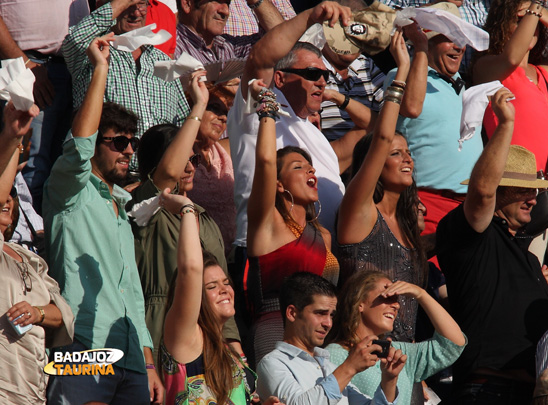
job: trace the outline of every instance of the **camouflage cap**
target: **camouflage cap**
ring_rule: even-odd
[[[330,27],[327,21],[324,24],[324,32],[328,45],[335,53],[342,54],[354,54],[362,51],[370,55],[374,55],[386,49],[390,45],[391,36],[390,36],[396,16],[395,10],[385,5],[375,1],[372,5],[362,10],[353,12],[353,18],[347,27],[343,27],[340,22],[336,23],[334,27]]]

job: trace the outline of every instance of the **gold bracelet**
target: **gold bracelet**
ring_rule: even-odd
[[[189,119],[195,120],[199,122],[203,121],[202,120],[201,118],[193,115],[191,116],[186,117]]]
[[[38,324],[40,324],[44,321],[45,317],[45,312],[43,308],[38,306],[34,306],[34,308],[38,310],[40,312],[41,318]]]

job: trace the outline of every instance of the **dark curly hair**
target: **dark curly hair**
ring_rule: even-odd
[[[406,245],[415,248],[417,253],[414,257],[414,268],[420,270],[420,276],[421,284],[425,284],[427,277],[427,273],[426,252],[420,238],[420,231],[418,226],[417,213],[418,202],[419,202],[415,180],[401,193],[396,206],[396,215],[397,221]],[[353,152],[352,171],[352,177],[354,177],[360,168],[370,148],[373,137],[372,132],[360,140],[356,145]],[[373,198],[375,204],[377,204],[384,198],[384,186],[381,179],[379,178],[376,185]],[[397,136],[401,136],[405,138],[403,134],[396,132]]]
[[[485,53],[489,55],[497,55],[502,53],[505,45],[512,36],[511,28],[517,21],[517,13],[521,4],[526,2],[522,0],[494,0],[491,4],[484,28],[490,35],[490,41],[489,48]],[[548,36],[548,32],[545,26],[539,22],[539,31],[537,43],[530,52],[529,63],[534,64],[540,64],[542,60],[542,54],[547,44]]]

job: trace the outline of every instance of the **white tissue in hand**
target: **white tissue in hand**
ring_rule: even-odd
[[[157,28],[155,23],[154,23],[144,27],[130,31],[121,35],[114,36],[114,40],[112,46],[119,51],[132,52],[134,51],[143,45],[159,45],[164,43],[169,40],[172,36],[167,30],[161,30],[156,33],[152,31]]]
[[[166,81],[173,81],[186,74],[189,74],[195,71],[204,69],[204,65],[199,61],[184,51],[176,61],[163,61],[155,62],[154,67],[154,75]]]
[[[156,196],[135,204],[132,208],[132,210],[128,212],[128,215],[134,218],[137,225],[142,227],[147,225],[149,221],[160,209],[159,200],[159,196]]]
[[[28,111],[34,103],[33,88],[35,80],[35,76],[31,70],[26,68],[23,58],[20,57],[15,59],[9,59],[1,61],[0,76],[0,98],[7,101],[12,100],[15,108],[21,111]]]
[[[447,11],[429,7],[423,8],[407,7],[396,12],[396,18],[393,25],[402,27],[413,23],[412,19],[416,21],[421,28],[438,32],[444,35],[461,48],[466,45],[470,46],[479,51],[487,50],[489,46],[489,34],[485,31],[461,19]]]
[[[243,58],[234,58],[226,60],[210,62],[204,64],[187,53],[183,52],[179,58],[175,61],[159,61],[154,64],[154,75],[166,81],[172,81],[180,78],[185,91],[189,86],[191,74],[195,71],[205,69],[207,76],[200,78],[200,81],[208,81],[215,84],[226,82],[242,75],[246,60]]]
[[[486,108],[489,103],[489,99],[488,96],[492,96],[503,86],[499,80],[490,82],[470,87],[463,94],[463,108],[461,116],[459,147],[459,151],[462,150],[462,146],[463,142],[470,139],[474,136],[476,129],[481,126]]]

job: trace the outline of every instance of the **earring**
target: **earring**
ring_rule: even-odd
[[[318,199],[317,201],[319,206],[318,209],[316,216],[312,219],[307,222],[313,222],[313,221],[317,220],[321,213],[322,208],[320,200]]]
[[[291,193],[287,188],[286,190],[285,188],[284,193],[287,192],[289,195],[291,199],[291,206],[289,210],[289,213],[291,213],[293,209],[294,205],[294,199]]]

